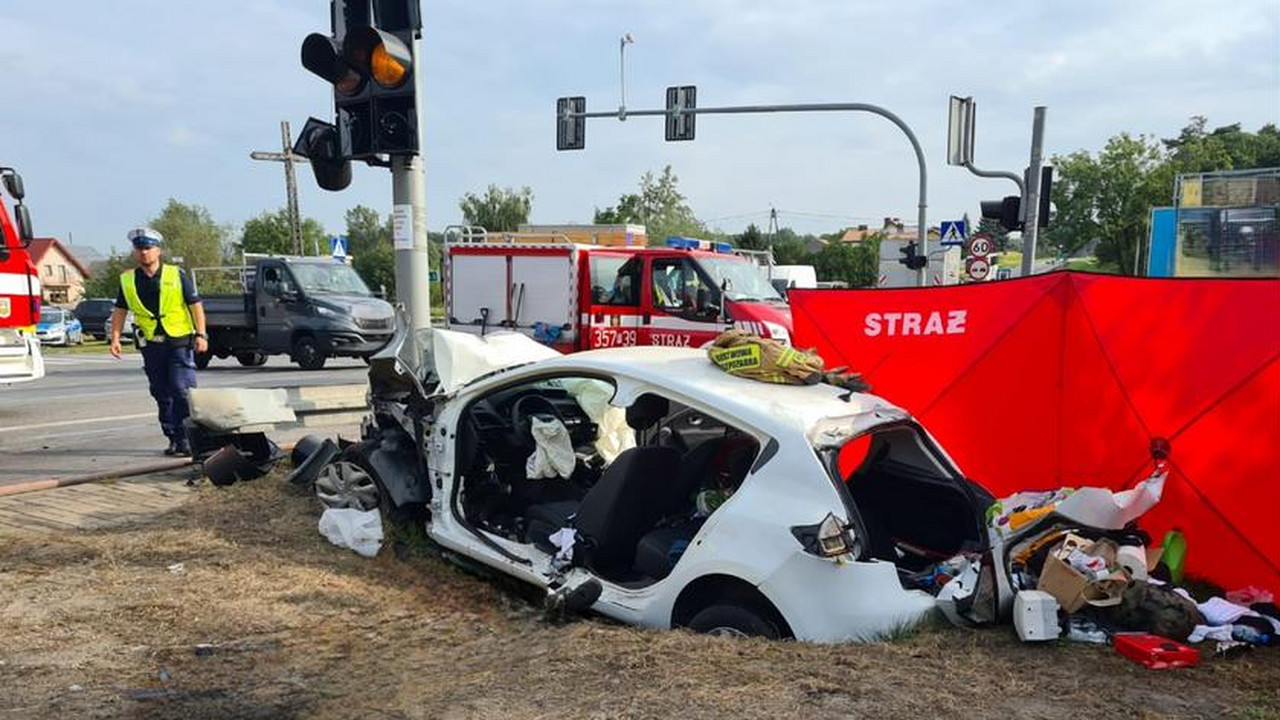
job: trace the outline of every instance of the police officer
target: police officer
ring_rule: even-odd
[[[194,354],[207,352],[208,348],[204,311],[193,282],[181,268],[161,262],[162,235],[154,229],[143,227],[129,231],[128,235],[138,267],[119,276],[121,287],[116,299],[111,321],[110,353],[119,359],[122,351],[120,338],[127,312],[132,311],[140,336],[138,340],[151,393],[157,404],[160,426],[170,442],[165,455],[190,456],[190,451],[182,424],[189,414],[188,391],[196,386]]]

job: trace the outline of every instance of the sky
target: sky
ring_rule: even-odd
[[[619,37],[634,36],[626,51],[627,108],[661,109],[667,85],[697,85],[699,106],[858,102],[885,106],[915,130],[927,161],[929,224],[978,213],[978,202],[1016,192],[1009,181],[978,178],[945,162],[949,95],[973,96],[978,102],[975,164],[982,169],[1019,171],[1028,164],[1033,107],[1046,106],[1045,156],[1100,148],[1118,132],[1173,137],[1192,115],[1206,115],[1211,127],[1239,122],[1248,130],[1280,121],[1280,1],[1104,0],[1047,3],[1010,1],[748,0],[420,0],[424,23],[421,64],[428,226],[435,231],[460,221],[459,198],[492,185],[533,189],[532,223],[591,222],[593,211],[636,189],[642,174],[670,164],[695,215],[719,230],[738,232],[750,221],[765,226],[772,206],[785,227],[817,233],[892,216],[915,222],[919,180],[916,159],[904,134],[883,118],[863,113],[700,116],[693,142],[665,143],[661,118],[590,120],[585,151],[555,151],[555,101],[560,96],[585,95],[589,111],[616,109],[619,103]],[[243,221],[286,204],[283,167],[249,159],[253,150],[280,150],[280,121],[300,130],[308,116],[332,119],[332,90],[300,66],[299,47],[307,33],[330,30],[326,0],[6,0],[0,8],[0,164],[22,172],[36,233],[104,251],[124,248],[126,231],[155,217],[170,199],[203,206],[238,237]],[[339,194],[319,190],[306,166],[299,168],[300,209],[335,235],[343,232],[345,210],[361,204],[389,214],[392,195],[388,170],[355,165],[353,185]]]

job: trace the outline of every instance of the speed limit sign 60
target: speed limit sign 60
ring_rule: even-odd
[[[989,275],[991,268],[989,260],[985,257],[973,257],[968,260],[966,264],[966,271],[970,278],[974,280],[983,280]]]
[[[970,239],[969,248],[969,255],[976,257],[984,257],[990,254],[993,249],[991,237],[985,234],[977,234]]]

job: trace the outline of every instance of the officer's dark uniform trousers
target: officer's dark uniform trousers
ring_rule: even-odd
[[[188,391],[196,386],[196,370],[192,344],[194,335],[180,338],[148,341],[141,349],[150,391],[158,406],[158,418],[164,434],[171,440],[186,443],[183,422],[190,414]]]

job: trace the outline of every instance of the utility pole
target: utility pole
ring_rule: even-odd
[[[772,252],[774,240],[778,231],[780,230],[776,208],[771,207],[767,234],[768,238],[767,242],[769,250]]]
[[[1023,239],[1024,243],[1021,270],[1021,277],[1029,277],[1033,271],[1038,233],[1043,139],[1046,110],[1045,106],[1037,106],[1034,110],[1032,140],[1029,166],[1027,171],[1024,213]]]
[[[285,168],[287,200],[287,211],[290,228],[290,236],[294,254],[299,256],[304,254],[294,163],[308,163],[307,157],[296,154],[292,151],[290,124],[286,121],[281,121],[282,152],[253,151],[249,154],[252,160],[282,162]]]

